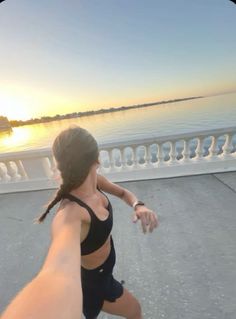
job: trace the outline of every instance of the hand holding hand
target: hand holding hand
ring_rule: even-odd
[[[145,206],[136,206],[136,208],[133,214],[133,222],[136,223],[140,218],[143,231],[145,233],[146,233],[148,229],[150,233],[151,232],[153,231],[153,229],[157,227],[159,223],[158,220],[156,213],[149,209]]]

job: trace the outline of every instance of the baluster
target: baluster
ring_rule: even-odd
[[[158,148],[157,155],[158,163],[159,165],[163,164],[164,161],[163,156],[163,152],[162,145],[165,143],[160,143],[162,144],[157,144],[157,150]]]
[[[25,171],[24,167],[21,161],[22,160],[16,160],[15,163],[17,167],[18,172],[21,178],[21,180],[23,180],[27,179],[27,175]]]
[[[109,149],[108,152],[109,159],[110,167],[111,170],[115,168],[115,166],[113,154],[112,149]]]
[[[138,147],[132,147],[133,155],[133,166],[134,168],[138,168],[139,167],[138,158]]]
[[[126,168],[127,167],[126,158],[125,152],[125,148],[121,148],[121,168]]]
[[[119,147],[118,152],[118,158],[117,163],[119,164],[118,168],[121,170],[123,168],[123,164],[122,160],[123,162],[122,155],[122,151],[121,147]]]
[[[7,173],[6,163],[3,162],[4,167],[2,167],[1,163],[0,166],[0,176],[2,181],[7,182],[11,180],[11,178]]]
[[[209,148],[209,157],[216,157],[218,152],[217,147],[217,142],[218,136],[212,136],[212,142],[210,147]]]
[[[183,155],[183,159],[181,160],[185,161],[189,161],[190,159],[190,146],[189,148],[190,144],[190,139],[186,140],[184,140],[184,148],[182,154]]]
[[[145,149],[144,158],[145,164],[146,166],[150,166],[152,164],[151,159],[152,159],[151,154],[151,145],[146,144],[145,146],[144,144],[144,151]]]
[[[198,143],[195,153],[196,151],[196,159],[199,159],[203,157],[203,145],[204,137],[200,137],[196,138],[198,139]]]
[[[170,144],[170,152],[169,157],[170,155],[170,160],[168,160],[172,163],[176,163],[177,162],[176,155],[176,142],[169,141],[171,142],[169,142]]]
[[[222,148],[223,152],[224,157],[226,155],[232,154],[231,153],[232,149],[232,145],[233,133],[229,133],[227,134],[226,135],[226,139],[224,144]]]
[[[11,161],[7,161],[5,164],[7,169],[7,172],[10,177],[10,178],[12,181],[16,181],[20,179],[20,175],[17,173],[17,169],[16,168],[14,169],[12,165],[12,162]]]

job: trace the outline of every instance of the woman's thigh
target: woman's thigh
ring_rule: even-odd
[[[121,297],[117,298],[115,302],[110,302],[105,300],[103,304],[102,311],[103,311],[110,314],[121,316],[125,318],[132,319],[142,319],[141,308],[140,304],[136,298],[126,289],[124,287],[124,291]]]

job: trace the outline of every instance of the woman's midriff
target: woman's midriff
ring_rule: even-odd
[[[94,252],[88,255],[81,256],[81,264],[83,268],[89,269],[93,269],[98,267],[103,264],[105,260],[106,260],[110,253],[111,247],[110,240],[110,236],[109,236],[105,243],[103,244],[104,245]]]

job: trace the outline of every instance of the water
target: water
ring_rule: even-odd
[[[187,101],[153,106],[149,107],[96,115],[79,118],[63,120],[40,124],[31,125],[14,128],[12,133],[1,133],[0,138],[0,152],[5,152],[23,150],[29,150],[46,147],[50,147],[54,139],[59,132],[73,124],[79,125],[85,128],[92,133],[99,143],[105,142],[122,141],[129,139],[138,139],[147,137],[198,131],[200,130],[236,126],[236,93]]]

